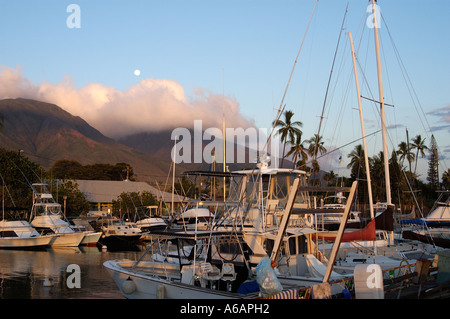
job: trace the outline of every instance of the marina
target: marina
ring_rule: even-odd
[[[397,61],[410,95],[415,95],[378,1],[371,0],[350,13],[348,3],[340,24],[336,22],[337,3],[324,5],[331,13],[325,21],[316,3],[291,3],[300,13],[274,33],[265,31],[260,35],[278,50],[257,67],[271,72],[263,76],[251,71],[254,83],[235,73],[230,90],[248,90],[248,99],[225,97],[224,74],[222,70],[222,96],[204,88],[188,90],[171,77],[200,59],[206,65],[209,59],[191,57],[187,45],[179,42],[189,62],[170,71],[179,59],[172,59],[158,75],[157,62],[151,68],[153,73],[136,83],[120,84],[124,91],[93,82],[73,90],[69,72],[64,85],[40,87],[27,81],[27,75],[18,69],[0,67],[0,82],[8,84],[0,97],[0,175],[2,218],[0,222],[0,300],[53,300],[118,299],[166,300],[189,301],[179,308],[173,306],[169,313],[213,315],[219,307],[195,304],[200,300],[227,301],[226,310],[234,302],[250,305],[282,299],[296,300],[450,299],[450,170],[445,167],[448,145],[438,146],[435,134],[446,126],[417,127],[403,96],[393,104],[398,81],[391,78],[391,59]],[[290,50],[294,36],[282,35],[300,27],[305,31],[285,87],[279,87],[282,76],[277,70],[289,71],[284,61],[294,58]],[[80,5],[73,4],[66,8],[74,10],[66,22],[68,30],[90,37],[91,24],[80,30]],[[240,43],[239,57],[264,40],[255,34],[265,23],[253,21],[250,12],[256,32]],[[298,60],[305,67],[318,83],[308,80],[302,84],[293,77]],[[310,40],[329,43],[332,30],[338,35],[335,49],[328,45],[320,48],[320,67],[312,63],[319,55]],[[168,48],[164,38],[141,63],[146,63]],[[267,105],[269,91],[282,93],[279,103]],[[415,137],[410,139],[407,127],[405,143],[396,128],[409,126]],[[334,53],[331,69],[324,73],[324,56]],[[235,67],[236,56],[229,54],[226,58],[233,58],[233,72],[244,72],[244,64]],[[363,116],[363,101],[374,109],[373,114]],[[240,103],[253,105],[250,114],[241,113]],[[305,39],[309,46],[308,61],[301,55]],[[358,120],[347,113],[358,102]],[[250,56],[256,59],[269,48],[260,48]],[[136,1],[135,5],[149,11],[148,3]],[[356,28],[355,10],[364,17]],[[273,4],[263,4],[262,10],[275,11]],[[389,39],[394,53],[388,53],[384,45]],[[232,38],[234,42],[246,27],[240,27]],[[402,110],[401,123],[395,123],[397,110]],[[316,89],[327,82],[325,95]],[[128,81],[122,74],[108,79]],[[266,121],[270,130],[256,128]],[[284,8],[279,14],[290,15],[292,10]],[[185,27],[195,38],[199,31]],[[261,78],[275,82],[268,88]],[[247,89],[256,84],[259,94]],[[139,77],[142,71],[135,68],[133,75]],[[136,28],[126,31],[141,36]],[[384,8],[393,10],[397,7],[390,3]],[[87,78],[92,65],[83,70]],[[164,12],[162,4],[151,3]],[[243,307],[233,314],[252,309]],[[170,56],[160,55],[161,63]],[[207,53],[218,61],[215,52]],[[365,123],[372,132],[367,135]],[[439,140],[448,142],[445,134]],[[209,79],[208,86],[218,81]]]

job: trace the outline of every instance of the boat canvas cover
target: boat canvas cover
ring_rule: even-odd
[[[375,219],[372,219],[364,228],[357,230],[345,232],[342,237],[341,242],[362,241],[372,241],[376,240],[376,234],[375,236],[376,228]],[[317,236],[318,239],[322,239],[328,241],[335,241],[337,234],[337,232],[325,232],[321,234],[313,234],[314,239]]]

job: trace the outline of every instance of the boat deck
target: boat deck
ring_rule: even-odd
[[[144,261],[139,262],[133,261],[124,261],[117,264],[120,265],[119,266],[131,272],[136,272],[140,274],[151,276],[155,276],[159,277],[168,278],[171,280],[180,280],[181,276],[179,265],[166,264],[154,262]]]

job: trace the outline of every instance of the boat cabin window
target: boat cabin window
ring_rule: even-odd
[[[0,237],[18,237],[16,233],[13,231],[0,231]]]
[[[268,239],[267,238],[264,242],[265,249],[268,255],[270,256],[273,250],[274,246],[274,240]]]
[[[288,241],[289,245],[289,251],[291,255],[307,253],[307,245],[305,236],[301,235],[302,236],[294,236],[290,237]]]
[[[293,236],[289,237],[288,242],[289,255],[293,255],[307,253],[307,244],[306,239],[304,235],[299,235],[301,236]],[[274,245],[275,241],[271,239],[266,239],[264,243],[267,254],[270,256],[274,247]],[[280,251],[282,255],[283,254],[285,253],[285,249],[281,249]]]

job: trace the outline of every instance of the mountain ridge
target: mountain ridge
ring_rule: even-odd
[[[159,179],[166,176],[170,166],[169,162],[131,148],[105,136],[80,117],[72,115],[56,105],[39,101],[21,98],[0,100],[0,113],[3,117],[2,130],[0,130],[0,146],[21,152],[31,160],[37,162],[46,169],[50,169],[54,162],[61,159],[69,159],[77,161],[84,165],[99,163],[108,163],[113,164],[124,162],[132,166],[138,178],[142,180],[146,176],[153,176]]]

